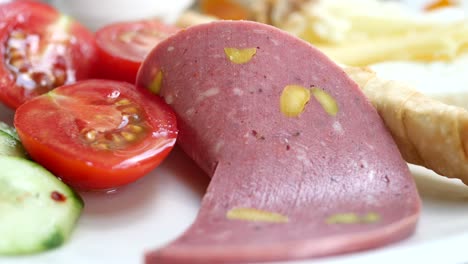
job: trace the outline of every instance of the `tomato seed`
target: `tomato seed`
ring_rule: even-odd
[[[128,120],[135,122],[141,121],[140,120],[140,116],[138,114],[135,114],[128,116]]]
[[[165,37],[167,34],[157,31],[153,30],[147,30],[145,31],[144,31],[146,35],[152,36],[158,38]]]
[[[136,136],[132,133],[127,132],[123,131],[122,133],[121,131],[121,134],[124,138],[125,140],[130,141],[134,141],[136,138]]]
[[[9,62],[9,63],[15,70],[20,71],[20,69],[21,69],[25,68],[26,62],[23,57],[18,57],[20,58],[11,58]]]
[[[139,133],[143,131],[143,128],[141,126],[135,125],[129,125],[128,128],[134,133]]]
[[[67,77],[67,75],[65,71],[61,69],[54,69],[53,72],[53,76],[55,77],[54,82],[54,86],[56,87],[64,85],[66,81]]]
[[[118,38],[119,38],[119,40],[125,43],[130,43],[137,33],[135,32],[123,32],[125,33],[120,34]]]
[[[138,113],[138,109],[134,107],[128,107],[122,110],[122,112],[126,114],[134,114]]]
[[[92,130],[86,133],[86,139],[89,141],[95,141],[98,133],[96,132],[98,131]]]
[[[32,80],[35,82],[38,87],[43,88],[51,88],[52,84],[52,79],[50,75],[43,72],[33,72],[31,75]]]
[[[98,143],[100,144],[96,144],[94,145],[96,149],[103,150],[107,150],[109,149],[109,145],[104,143]]]
[[[24,54],[19,50],[15,48],[11,48],[13,49],[10,49],[8,53],[9,53],[9,59],[11,60],[22,59],[24,58]]]
[[[118,135],[116,134],[112,134],[112,139],[114,143],[120,143],[122,142],[122,138]]]
[[[127,99],[123,99],[115,103],[117,106],[122,106],[131,104],[131,102]]]
[[[16,30],[18,31],[13,31],[10,33],[10,37],[14,39],[21,40],[27,39],[26,38],[26,34],[22,31],[20,31]]]

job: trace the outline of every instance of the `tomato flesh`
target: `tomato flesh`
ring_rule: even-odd
[[[137,73],[142,62],[151,49],[163,40],[179,31],[179,28],[153,20],[142,20],[140,21],[123,22],[111,24],[100,29],[96,33],[96,40],[99,56],[99,77],[107,79],[126,81],[131,83],[135,83]]]
[[[8,106],[14,109],[26,101],[34,97],[47,92],[61,85],[68,84],[91,77],[95,70],[97,53],[92,33],[72,19],[63,15],[48,5],[33,1],[14,1],[0,6],[0,14],[4,14],[0,21],[6,25],[0,29],[0,62],[0,100]]]
[[[150,172],[163,161],[175,144],[177,133],[176,117],[174,113],[163,101],[128,83],[106,80],[89,80],[59,87],[46,94],[34,98],[20,106],[15,113],[14,123],[21,140],[31,157],[72,186],[82,190],[94,190],[114,188],[133,182]]]

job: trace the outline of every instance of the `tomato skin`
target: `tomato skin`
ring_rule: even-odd
[[[61,14],[54,8],[38,1],[23,0],[10,2],[0,5],[0,99],[4,104],[13,109],[30,99],[63,84],[69,84],[79,80],[87,79],[95,76],[97,64],[97,53],[94,35],[86,28],[72,19]],[[49,76],[55,76],[52,69],[56,63],[61,63],[64,67],[63,71],[67,73],[67,78],[63,82],[56,82],[60,85],[51,83],[49,88],[23,87],[24,81],[18,81],[18,73],[7,66],[9,52],[7,48],[8,41],[16,30],[26,33],[26,39],[32,36],[39,36],[39,46],[32,55],[25,52],[32,52],[24,50],[26,59],[31,66],[29,66],[30,72],[26,74],[30,77],[37,71]],[[61,30],[65,31],[69,42],[55,43],[54,34],[58,35],[63,33],[52,30],[53,26],[63,21]],[[39,59],[30,57],[35,55],[44,56]],[[50,65],[51,69],[44,69],[44,65]],[[48,54],[44,55],[48,49]]]
[[[156,20],[140,20],[138,21],[131,21],[115,23],[106,26],[100,29],[96,33],[96,40],[99,57],[99,69],[98,76],[99,78],[125,81],[131,83],[135,83],[137,73],[142,62],[151,49],[161,41],[180,30],[180,29],[174,26],[166,24]],[[129,33],[135,33],[130,36]]]
[[[35,98],[25,103],[18,108],[15,114],[14,123],[21,141],[32,158],[59,177],[65,182],[71,186],[81,190],[100,190],[114,188],[133,182],[147,174],[159,165],[167,156],[174,146],[178,132],[175,114],[172,110],[163,100],[152,95],[127,83],[105,80],[88,80],[57,88],[53,91]],[[139,115],[144,125],[148,128],[141,140],[123,145],[121,149],[98,149],[83,142],[82,137],[83,133],[79,123],[101,125],[110,130],[121,126],[123,122],[119,119],[115,120],[111,118],[112,122],[96,123],[97,115],[120,117],[114,102],[107,105],[102,101],[118,94],[120,99],[128,99],[141,111]],[[96,109],[104,109],[96,113]]]
[[[98,77],[104,79],[123,81],[130,83],[135,83],[137,73],[141,64],[141,61],[136,61],[126,60],[117,56],[115,56],[107,52],[103,49],[98,47],[98,51],[99,65],[98,69],[99,69]]]

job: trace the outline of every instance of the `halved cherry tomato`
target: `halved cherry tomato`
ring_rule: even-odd
[[[123,22],[111,24],[100,29],[96,33],[96,41],[98,46],[100,67],[99,76],[101,78],[126,81],[131,83],[135,83],[136,76],[141,63],[154,46],[171,35],[179,31],[179,28],[153,20],[144,20],[140,21]]]
[[[74,20],[61,14],[52,7],[38,1],[14,1],[0,6],[0,101],[14,109],[26,101],[32,98],[64,84],[68,84],[91,77],[95,70],[97,53],[93,34]]]
[[[133,182],[151,171],[163,161],[175,144],[177,133],[176,118],[173,110],[161,100],[128,83],[106,80],[86,80],[75,84],[62,86],[22,104],[17,110],[13,121],[22,142],[31,157],[72,186],[84,190],[108,189]]]

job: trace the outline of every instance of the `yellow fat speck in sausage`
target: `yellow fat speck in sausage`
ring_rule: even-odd
[[[341,213],[330,216],[326,219],[326,223],[329,224],[355,224],[360,222],[360,217],[355,213]]]
[[[163,73],[160,69],[149,86],[149,91],[155,94],[159,94],[162,85],[163,77]]]
[[[257,49],[255,48],[238,49],[234,48],[224,48],[224,51],[228,59],[232,62],[236,64],[244,64],[249,62],[256,55]]]
[[[370,224],[379,222],[381,218],[379,214],[374,212],[369,212],[369,213],[362,215],[361,215],[354,213],[340,213],[329,216],[326,220],[326,223],[331,225],[338,224]]]
[[[280,223],[285,223],[289,221],[288,217],[277,213],[260,210],[252,208],[234,208],[227,212],[226,217],[230,220],[240,220],[254,222],[259,222]]]
[[[326,112],[331,116],[336,116],[339,110],[338,104],[337,103],[335,99],[329,94],[323,90],[318,88],[314,88],[313,90],[312,88],[312,93],[315,98],[321,105]]]
[[[365,223],[376,223],[380,221],[381,220],[381,216],[377,213],[373,212],[369,212],[371,213],[368,213],[362,217],[362,221]]]
[[[288,117],[296,117],[300,115],[305,109],[306,104],[310,101],[310,90],[302,86],[298,85],[289,85],[284,88],[280,98],[280,109],[282,113]]]

